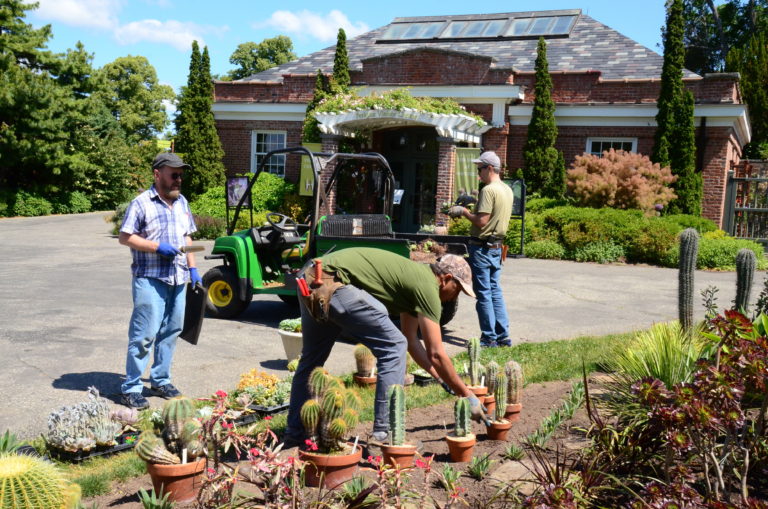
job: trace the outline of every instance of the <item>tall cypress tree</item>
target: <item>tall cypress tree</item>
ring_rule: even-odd
[[[222,160],[224,154],[216,128],[212,111],[213,97],[213,85],[210,73],[210,59],[206,46],[200,54],[198,43],[194,40],[187,87],[182,91],[182,98],[179,103],[179,114],[176,120],[177,133],[175,144],[176,150],[184,155],[185,162],[191,165],[192,169],[186,172],[183,187],[185,195],[189,198],[203,193],[211,187],[223,184],[225,170]]]
[[[535,64],[535,85],[534,90],[535,96],[532,116],[528,128],[528,137],[523,148],[524,167],[523,172],[527,187],[532,192],[540,192],[542,196],[557,198],[562,197],[565,192],[565,166],[563,153],[554,147],[558,132],[554,117],[555,105],[551,97],[552,81],[548,69],[546,49],[546,43],[543,38],[539,39]]]
[[[695,131],[693,118],[694,108],[694,101],[692,93],[686,89],[682,81],[685,50],[683,42],[684,24],[682,0],[673,0],[669,5],[664,33],[664,59],[662,71],[660,93],[657,105],[658,111],[656,118],[657,125],[652,156],[652,160],[663,167],[669,166],[678,179],[674,186],[677,198],[670,203],[668,212],[700,215],[703,190],[702,177],[695,169]]]
[[[733,48],[728,54],[726,62],[728,72],[739,72],[741,76],[740,84],[744,101],[749,107],[749,113],[752,130],[752,138],[750,142],[744,149],[745,156],[752,158],[768,158],[768,38],[765,33],[757,33],[752,37],[744,48]]]
[[[346,45],[346,35],[344,30],[340,28],[337,35],[337,41],[334,58],[333,77],[336,84],[344,90],[348,88],[351,83],[351,79],[349,73],[349,60]]]

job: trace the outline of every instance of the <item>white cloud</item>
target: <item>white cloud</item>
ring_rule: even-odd
[[[181,51],[190,50],[193,40],[197,40],[201,47],[205,45],[204,41],[201,35],[206,29],[193,23],[185,23],[173,20],[162,22],[158,20],[148,19],[142,21],[132,22],[115,29],[114,36],[119,44],[126,45],[141,42],[150,42],[168,44]]]
[[[362,22],[352,23],[345,14],[338,10],[333,10],[324,15],[305,10],[294,12],[281,10],[274,12],[268,20],[254,25],[257,29],[268,26],[289,34],[301,37],[308,36],[324,42],[331,42],[336,40],[338,29],[343,28],[348,38],[354,37],[369,30],[368,26]]]
[[[122,9],[123,0],[39,0],[39,7],[35,12],[38,17],[45,21],[56,21],[68,25],[77,27],[107,29],[115,27],[118,23],[117,14]]]

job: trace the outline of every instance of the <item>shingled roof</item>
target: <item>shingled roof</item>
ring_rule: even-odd
[[[664,57],[577,10],[567,11],[537,11],[530,13],[504,13],[491,16],[548,15],[572,13],[578,17],[568,37],[553,37],[547,39],[548,46],[547,55],[550,72],[599,70],[603,79],[637,79],[660,78]],[[362,72],[362,60],[423,48],[442,49],[493,58],[492,68],[508,69],[518,72],[533,72],[536,55],[537,38],[472,40],[389,42],[385,44],[376,44],[392,23],[347,40],[350,69]],[[335,45],[285,64],[270,69],[241,80],[256,82],[280,82],[283,74],[300,74],[315,73],[318,68],[328,72],[332,71]],[[486,19],[492,15],[463,15],[459,16],[441,16],[397,18],[392,22],[422,22],[449,19],[473,20]],[[685,70],[684,77],[697,77],[695,73]]]

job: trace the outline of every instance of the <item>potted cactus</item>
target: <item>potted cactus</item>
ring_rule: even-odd
[[[206,466],[205,445],[201,437],[202,424],[196,417],[196,412],[192,401],[184,396],[168,400],[163,407],[162,416],[164,427],[160,435],[152,430],[143,432],[136,444],[135,449],[138,456],[147,462],[147,470],[151,478],[155,492],[170,493],[169,500],[183,503],[195,500],[201,484],[201,474]]]
[[[451,459],[455,462],[467,462],[472,458],[474,446],[476,442],[476,437],[471,431],[471,417],[469,400],[466,398],[459,398],[456,402],[454,407],[455,419],[455,426],[454,433],[445,437],[448,444]]]
[[[479,338],[470,338],[467,345],[469,358],[469,369],[470,385],[468,385],[468,389],[478,397],[485,396],[488,392],[488,388],[483,385],[483,366],[479,363],[481,345]]]
[[[523,374],[521,366],[516,361],[508,361],[505,367],[505,374],[507,378],[507,391],[506,406],[504,418],[508,420],[512,423],[516,422],[519,418],[520,413],[522,409],[521,397],[523,385]]]
[[[346,389],[340,380],[328,374],[321,366],[313,370],[308,381],[311,398],[305,402],[300,411],[300,417],[306,432],[310,436],[305,448],[299,450],[299,458],[307,463],[305,471],[305,482],[307,486],[332,489],[351,479],[357,470],[357,465],[362,456],[362,448],[345,442],[344,438],[357,424],[359,420],[360,399],[355,392]]]
[[[497,398],[495,396],[498,383],[499,371],[499,364],[492,360],[486,365],[485,370],[488,394],[485,397],[483,403],[486,408],[488,414],[491,415],[495,411]]]
[[[303,336],[301,326],[301,318],[283,319],[278,325],[278,332],[281,338],[286,356],[289,363],[299,357],[302,351],[303,345]]]
[[[403,386],[395,384],[390,387],[388,392],[389,410],[389,431],[390,445],[381,445],[382,453],[385,463],[402,468],[412,468],[414,464],[414,458],[417,449],[416,445],[409,444],[405,443],[405,421],[406,407],[405,392]]]
[[[497,404],[493,413],[493,419],[487,429],[488,438],[492,440],[498,440],[502,441],[506,440],[507,434],[512,425],[511,421],[505,418],[506,409],[504,404]],[[508,387],[506,373],[499,373],[497,376],[497,383],[495,386],[495,400],[501,402],[507,401]]]
[[[361,386],[366,386],[375,385],[377,381],[377,377],[375,373],[376,359],[371,350],[363,344],[357,344],[354,350],[354,355],[356,363],[356,372],[354,375],[354,379],[357,384]]]

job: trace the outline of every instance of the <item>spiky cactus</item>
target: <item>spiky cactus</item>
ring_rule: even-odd
[[[357,375],[366,377],[371,376],[371,372],[372,372],[376,363],[376,358],[370,349],[363,344],[357,344],[354,350],[354,356],[356,361],[357,371]]]
[[[505,373],[507,380],[507,396],[506,400],[507,404],[517,404],[521,403],[521,397],[523,385],[523,372],[521,367],[516,361],[508,361],[505,366]],[[501,405],[501,402],[497,400],[497,405]]]
[[[480,349],[481,347],[479,338],[470,338],[467,345],[469,360],[469,368],[470,382],[472,386],[477,386],[480,384],[481,368],[479,360],[480,358]]]
[[[178,397],[167,400],[162,411],[162,417],[164,426],[161,435],[151,431],[142,433],[135,447],[138,456],[150,463],[163,464],[176,464],[180,463],[185,451],[188,459],[196,458],[205,454],[205,446],[202,433],[202,424],[196,417],[196,412],[192,400],[185,397]]]
[[[471,414],[469,400],[466,398],[459,398],[456,402],[454,407],[455,421],[455,435],[458,437],[467,437],[471,432]]]
[[[160,436],[151,431],[145,431],[140,436],[135,445],[135,451],[140,458],[150,463],[159,464],[179,464],[181,460],[178,456],[169,451]]]
[[[499,373],[496,386],[493,394],[497,403],[495,409],[495,421],[501,421],[504,419],[506,408],[505,402],[507,401],[508,388],[507,383],[507,377],[505,373]]]
[[[345,450],[344,436],[359,422],[359,415],[360,401],[356,394],[345,388],[342,383],[330,375],[322,368],[318,366],[310,375],[308,384],[313,397],[305,402],[300,411],[300,417],[307,433],[313,441],[317,443],[319,451],[323,453],[330,453]]]
[[[164,422],[163,439],[168,450],[180,456],[182,451],[186,446],[182,434],[185,424],[193,419],[195,415],[195,409],[193,403],[189,398],[181,396],[167,401],[163,407],[162,416]]]
[[[403,386],[398,384],[391,385],[388,392],[389,412],[389,427],[390,445],[400,446],[404,444],[405,438],[405,421],[406,411],[405,392]]]
[[[680,235],[679,278],[678,304],[679,310],[679,320],[684,331],[690,333],[693,327],[693,305],[694,277],[698,252],[699,234],[694,228],[687,228]]]
[[[736,260],[737,283],[736,288],[736,297],[734,303],[736,309],[746,314],[748,311],[751,291],[756,264],[756,258],[754,252],[747,248],[743,248],[737,253]]]
[[[62,472],[53,464],[36,457],[11,453],[0,453],[0,506],[4,509],[35,509],[39,508],[68,509],[77,507],[80,499],[80,488],[77,484],[68,482]]]
[[[492,395],[495,394],[499,372],[499,364],[492,360],[485,366],[486,384],[488,388],[488,393]]]

